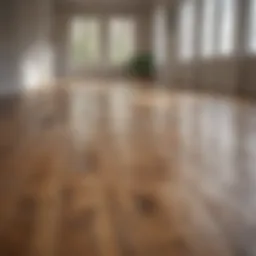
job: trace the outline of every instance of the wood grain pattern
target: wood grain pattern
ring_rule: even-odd
[[[20,99],[0,99],[0,167],[0,255],[21,256],[80,256],[84,255],[99,256],[192,256],[201,256],[255,255],[256,223],[255,185],[256,181],[256,107],[254,103],[225,97],[173,92],[152,87],[146,89],[138,83],[118,82],[87,81],[80,83],[70,83],[58,89]]]

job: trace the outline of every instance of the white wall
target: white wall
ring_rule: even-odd
[[[38,86],[44,83],[48,83],[52,77],[52,63],[51,40],[51,24],[52,0],[2,0],[0,3],[0,30],[1,34],[0,45],[0,75],[1,79],[0,90],[0,94],[17,93],[31,86]]]
[[[8,94],[16,91],[18,87],[18,78],[16,62],[15,46],[14,35],[15,35],[14,30],[15,26],[14,13],[13,5],[14,7],[15,1],[13,0],[2,0],[0,3],[0,35],[1,33],[0,40],[0,94]]]
[[[17,1],[16,8],[16,13],[18,22],[17,41],[19,44],[18,51],[19,49],[19,73],[22,83],[22,85],[28,88],[40,86],[40,85],[49,83],[51,81],[53,68],[52,64],[53,58],[53,52],[51,40],[52,12],[52,0],[25,0],[21,1]]]

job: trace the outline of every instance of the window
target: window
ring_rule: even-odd
[[[219,0],[218,2],[220,5],[221,14],[220,27],[220,37],[218,53],[222,55],[227,55],[231,53],[234,49],[234,41],[235,23],[236,13],[237,1],[235,0]]]
[[[203,13],[203,19],[202,38],[202,56],[205,57],[210,57],[214,55],[215,51],[215,35],[216,37],[215,28],[216,23],[215,19],[216,7],[216,1],[214,0],[204,0]]]
[[[111,64],[117,65],[121,65],[125,63],[127,61],[133,56],[135,48],[135,24],[133,19],[131,18],[121,17],[111,18],[109,25],[109,57]]]
[[[100,60],[100,22],[95,18],[75,18],[72,23],[71,32],[71,63],[72,67],[76,67],[92,65],[97,64]]]
[[[256,53],[256,0],[250,0],[249,23],[249,27],[248,36],[249,34],[248,43],[248,49],[249,53]]]
[[[166,60],[167,48],[167,33],[168,35],[167,26],[167,15],[166,10],[163,6],[159,6],[156,10],[155,12],[154,19],[154,35],[153,39],[154,45],[154,53],[157,65],[159,65],[159,66],[164,64]]]
[[[195,23],[195,1],[193,0],[183,0],[180,11],[179,32],[180,30],[179,38],[180,48],[179,52],[179,56],[181,60],[190,60],[193,58],[194,52],[194,43]]]

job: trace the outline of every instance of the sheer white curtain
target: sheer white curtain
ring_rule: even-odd
[[[215,53],[215,35],[216,37],[215,28],[216,22],[215,17],[217,4],[216,0],[204,0],[203,11],[203,18],[202,37],[202,56],[205,57],[212,57]]]
[[[153,40],[154,44],[154,53],[157,65],[159,66],[163,65],[166,61],[167,49],[167,36],[168,32],[167,27],[167,14],[166,10],[163,6],[159,6],[156,10],[155,12],[154,19],[154,30],[153,32],[154,36]]]
[[[235,27],[237,4],[237,0],[218,0],[218,1],[220,5],[221,16],[220,29],[220,39],[219,43],[218,52],[221,55],[229,55],[233,52],[235,44],[234,35],[235,37]]]
[[[248,52],[251,53],[256,54],[256,0],[250,0],[249,11],[249,20],[248,43]]]
[[[179,47],[180,45],[179,54],[179,59],[183,61],[188,61],[194,58],[194,45],[195,23],[195,1],[193,0],[183,0],[180,7],[179,24]]]

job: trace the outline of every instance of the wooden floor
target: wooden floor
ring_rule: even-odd
[[[185,93],[173,93],[160,89],[144,89],[137,84],[130,84],[126,82],[105,83],[100,81],[88,81],[64,86],[60,89],[42,96],[31,94],[21,100],[15,99],[1,99],[0,106],[0,250],[1,256],[152,256],[201,256],[256,255],[256,105],[241,100]]]

